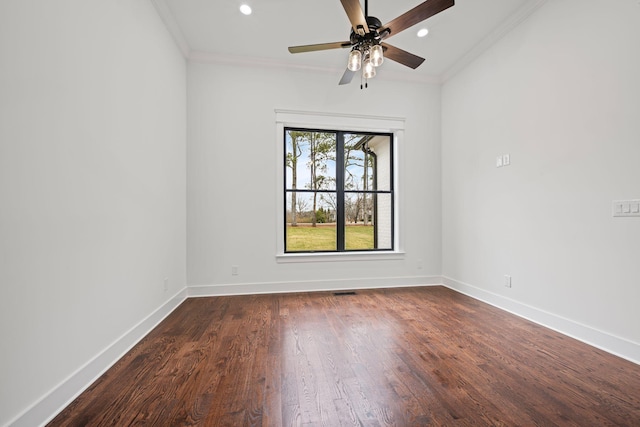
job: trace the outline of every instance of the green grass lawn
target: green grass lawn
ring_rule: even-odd
[[[316,227],[304,226],[295,227],[287,226],[287,251],[332,251],[336,250],[336,226],[320,226]],[[346,235],[346,250],[374,249],[373,226],[347,226],[345,231]]]

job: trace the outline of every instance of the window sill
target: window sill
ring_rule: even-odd
[[[378,261],[381,260],[399,260],[404,259],[405,253],[398,251],[390,251],[388,252],[359,252],[337,253],[294,253],[280,254],[276,255],[277,263],[301,263],[324,262]]]

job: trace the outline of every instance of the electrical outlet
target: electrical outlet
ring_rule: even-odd
[[[167,292],[169,288],[169,280],[166,276],[164,279],[164,283],[163,288],[165,292]]]
[[[231,269],[231,274],[235,276],[239,274],[238,270],[238,266],[237,265],[233,265]]]
[[[512,286],[512,280],[511,276],[507,275],[504,275],[504,286],[508,288],[511,288]]]

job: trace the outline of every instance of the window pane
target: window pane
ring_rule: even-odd
[[[373,190],[372,159],[365,151],[365,143],[370,137],[367,135],[349,134],[345,134],[344,151],[345,175],[345,190]]]
[[[367,143],[367,145],[370,155],[373,159],[374,169],[372,174],[374,182],[374,189],[382,191],[388,191],[392,190],[392,176],[391,172],[392,158],[392,149],[391,138],[386,135],[377,135]]]
[[[345,143],[344,147],[345,155],[345,190],[377,190],[390,191],[391,187],[391,138],[386,135],[377,135],[345,134]]]
[[[378,194],[374,196],[374,222],[376,229],[376,249],[393,249],[393,219],[392,198],[392,194]]]
[[[287,130],[285,135],[286,145],[286,171],[285,184],[287,189],[319,189],[336,190],[335,171],[335,164],[336,134],[329,132],[320,132],[293,130]]]
[[[336,217],[335,205],[336,193],[329,193],[288,192],[285,194],[286,200],[286,252],[313,251],[337,251],[337,245],[335,215]],[[316,208],[314,213],[314,202]]]
[[[393,249],[392,218],[392,198],[390,194],[345,193],[345,215],[346,219],[345,230],[345,249],[350,250],[381,249]]]
[[[346,250],[360,250],[375,249],[374,244],[374,225],[356,224],[347,224],[345,227],[345,246]]]

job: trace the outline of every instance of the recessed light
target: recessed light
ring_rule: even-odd
[[[250,15],[252,12],[252,10],[250,6],[246,4],[242,4],[240,7],[240,11],[245,15]]]
[[[420,37],[426,37],[429,32],[430,31],[426,28],[422,28],[417,32],[417,36]]]

